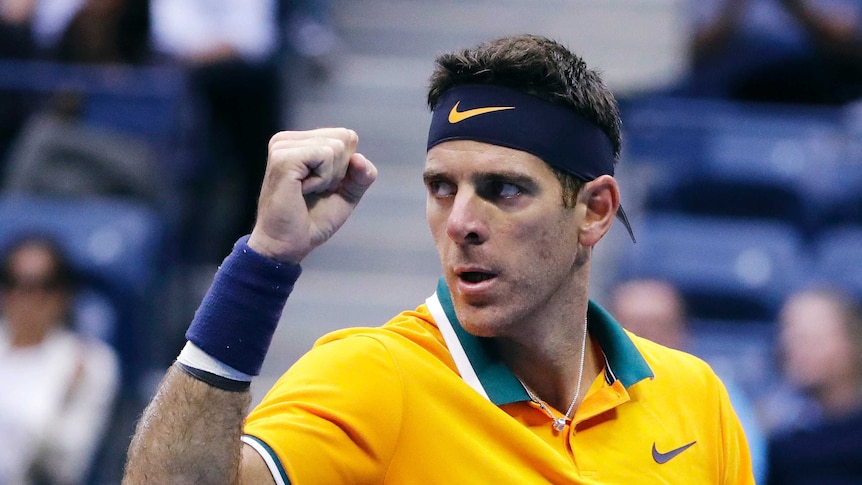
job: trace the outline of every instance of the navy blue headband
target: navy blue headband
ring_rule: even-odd
[[[584,181],[590,181],[604,174],[614,175],[614,150],[610,140],[600,128],[573,110],[509,88],[495,85],[461,85],[450,89],[441,97],[434,110],[428,138],[428,149],[439,143],[450,140],[468,139],[511,148],[531,153],[555,168],[571,174]]]
[[[472,140],[515,149],[533,154],[555,168],[588,182],[604,174],[613,175],[615,158],[613,145],[607,135],[595,124],[571,109],[507,87],[492,85],[459,85],[446,91],[435,106],[429,131],[427,150],[444,141],[457,140]],[[617,214],[634,240],[632,229],[621,206]]]

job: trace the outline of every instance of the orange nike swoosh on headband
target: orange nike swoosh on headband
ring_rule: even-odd
[[[475,116],[497,111],[515,109],[515,106],[507,106],[487,107],[471,109],[459,112],[458,107],[461,101],[457,101],[451,110],[448,116],[448,120],[450,124],[454,124]]]

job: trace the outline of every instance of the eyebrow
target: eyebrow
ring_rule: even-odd
[[[445,176],[442,172],[434,170],[426,170],[422,175],[423,181],[427,183],[428,181],[435,180],[442,178],[445,178]]]
[[[473,181],[502,180],[520,185],[528,186],[532,186],[536,184],[535,178],[520,172],[512,171],[490,171],[477,174],[473,177]],[[445,172],[436,170],[428,170],[423,173],[423,180],[426,182],[441,179],[446,179],[450,177]]]
[[[528,188],[532,188],[536,187],[537,183],[535,178],[519,172],[503,171],[501,172],[489,172],[481,174],[477,177],[476,176],[477,181],[502,181]]]

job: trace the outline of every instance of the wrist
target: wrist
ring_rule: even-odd
[[[291,265],[298,265],[303,257],[302,253],[285,248],[286,244],[265,234],[256,228],[252,232],[247,241],[247,246],[257,253],[262,256],[281,263]]]
[[[249,390],[252,377],[227,365],[207,354],[191,342],[187,342],[176,360],[176,367],[191,377],[223,390],[231,392],[244,392]]]
[[[226,364],[211,356],[199,348],[194,343],[187,341],[176,360],[181,363],[191,367],[197,368],[222,377],[236,381],[241,381],[250,382],[254,376],[240,371]]]
[[[258,374],[287,299],[302,269],[298,265],[279,263],[256,252],[247,245],[247,236],[240,239],[219,269],[186,334],[186,338],[202,351],[222,363],[242,373],[253,376]]]

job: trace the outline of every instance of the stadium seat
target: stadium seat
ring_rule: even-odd
[[[862,144],[856,148],[857,152],[856,157],[850,157],[833,170],[815,173],[812,178],[822,180],[823,192],[828,195],[821,197],[821,203],[819,207],[817,229],[829,230],[833,228],[848,225],[862,225],[862,193],[860,189],[862,185]]]
[[[676,212],[684,214],[746,219],[774,220],[789,223],[801,222],[799,229],[806,230],[809,219],[804,194],[792,184],[753,176],[740,179],[729,177],[727,173],[705,173],[690,179],[678,181],[665,189],[650,196],[647,204],[653,211]]]
[[[181,67],[153,66],[146,67],[81,65],[36,61],[0,60],[0,90],[21,95],[27,95],[40,100],[40,105],[53,106],[52,100],[60,97],[74,101],[77,106],[77,121],[85,127],[108,133],[117,133],[127,138],[133,137],[148,145],[154,153],[154,168],[159,174],[162,183],[177,187],[200,174],[200,157],[194,155],[198,147],[194,137],[194,98],[188,91],[186,76]]]
[[[846,179],[839,169],[852,157],[852,146],[848,145],[842,112],[836,108],[793,107],[731,102],[658,98],[628,105],[623,111],[626,130],[626,160],[638,164],[649,164],[653,177],[645,205],[649,210],[711,216],[775,220],[792,224],[809,235],[820,222],[822,210],[844,191],[836,190]]]
[[[667,215],[646,215],[635,231],[638,236],[638,242],[620,265],[622,277],[656,277],[670,281],[678,287],[684,296],[692,318],[711,319],[772,321],[785,293],[796,285],[803,275],[802,242],[800,235],[792,226],[774,222],[733,220],[702,217]]]
[[[817,242],[817,249],[814,275],[821,282],[842,285],[862,299],[862,246],[862,224],[839,227],[824,232]]]

